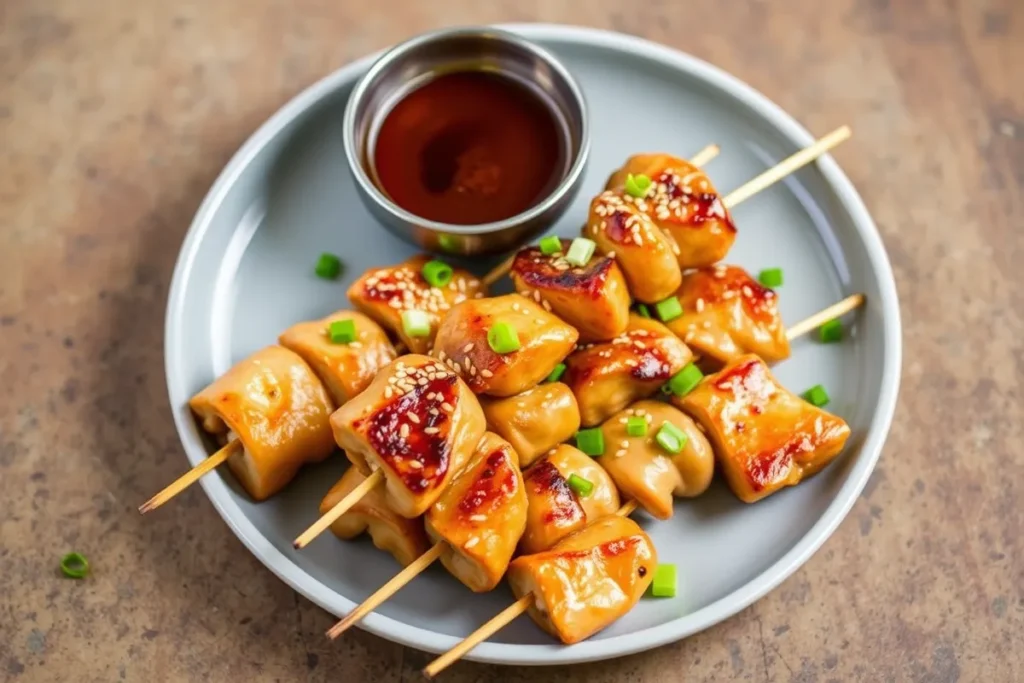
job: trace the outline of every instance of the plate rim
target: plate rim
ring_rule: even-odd
[[[817,160],[818,169],[850,219],[864,245],[868,262],[878,278],[880,297],[871,303],[881,308],[883,352],[879,400],[870,418],[859,456],[845,482],[818,520],[784,555],[750,581],[708,605],[663,624],[598,641],[584,641],[575,645],[482,643],[464,659],[488,663],[522,665],[550,665],[589,662],[625,656],[671,643],[709,628],[753,604],[792,575],[819,549],[846,517],[874,470],[889,432],[896,406],[902,360],[901,318],[895,281],[881,237],[859,193],[829,154]],[[201,241],[224,198],[255,156],[297,117],[344,84],[357,79],[387,47],[342,66],[296,94],[247,138],[218,176],[198,208],[180,248],[170,284],[165,319],[165,377],[176,430],[190,464],[195,465],[208,455],[186,407],[188,396],[177,377],[177,354],[184,346],[179,342],[184,290]],[[757,90],[714,65],[676,49],[638,37],[602,29],[549,23],[505,23],[492,25],[536,40],[569,42],[631,53],[660,63],[737,98],[797,146],[812,144],[814,137],[789,114]],[[200,482],[215,509],[236,536],[277,577],[329,613],[347,612],[356,604],[314,578],[268,541],[238,506],[226,484],[218,477],[203,477]],[[436,633],[374,612],[361,622],[360,627],[387,640],[432,653],[445,651],[460,641],[459,637]]]

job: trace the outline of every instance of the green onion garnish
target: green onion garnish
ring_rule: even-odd
[[[628,418],[626,428],[628,436],[641,437],[646,435],[648,428],[647,420],[641,416],[633,416]]]
[[[330,323],[328,330],[328,336],[331,342],[337,344],[348,344],[356,340],[357,336],[355,324],[354,320],[349,319],[337,320]]]
[[[683,430],[668,422],[664,422],[661,426],[655,437],[656,442],[665,450],[672,454],[676,454],[682,451],[688,441],[688,436]]]
[[[656,569],[651,585],[651,593],[652,597],[675,597],[677,582],[676,566],[671,564],[659,564]]]
[[[819,384],[809,389],[803,394],[803,398],[816,407],[822,407],[826,405],[830,402],[830,398],[827,392],[823,386]]]
[[[588,480],[573,473],[568,477],[568,485],[581,497],[588,497],[592,492],[594,487],[593,483]]]
[[[409,337],[429,337],[431,330],[431,324],[429,315],[426,312],[418,310],[404,310],[401,315],[402,326],[405,334]]]
[[[341,271],[341,261],[336,255],[326,252],[321,254],[316,264],[315,269],[316,275],[322,278],[332,280],[337,278]]]
[[[767,287],[775,288],[783,285],[783,270],[780,268],[769,268],[761,271],[758,276],[758,279],[761,284]]]
[[[487,336],[487,340],[490,347],[495,353],[504,354],[511,353],[518,350],[521,346],[519,338],[515,328],[510,324],[506,322],[496,322],[489,330]]]
[[[645,196],[652,183],[651,179],[647,176],[643,174],[634,175],[628,173],[625,185],[625,191],[630,195],[636,198],[641,198]]]
[[[700,369],[692,363],[690,363],[671,378],[665,385],[670,393],[680,397],[684,396],[694,389],[700,382],[704,376]]]
[[[79,579],[83,578],[89,573],[89,564],[86,558],[82,554],[75,552],[66,554],[61,560],[60,566],[64,575],[70,578]]]
[[[683,309],[679,300],[675,295],[654,304],[655,309],[659,319],[664,322],[668,322],[677,318],[683,314]]]
[[[443,287],[450,283],[453,277],[453,270],[451,266],[444,262],[439,260],[431,260],[423,265],[421,273],[425,280],[433,287]]]
[[[822,325],[819,329],[819,338],[822,343],[831,343],[841,341],[843,334],[843,327],[841,321],[837,319],[833,319]]]
[[[565,258],[570,264],[581,267],[586,266],[590,259],[593,255],[596,247],[596,243],[590,239],[584,238],[575,238],[572,242]]]
[[[562,377],[565,372],[567,368],[565,363],[560,363],[556,365],[549,375],[546,377],[545,382],[556,382]]]
[[[576,435],[576,444],[578,449],[588,455],[594,457],[603,455],[605,448],[603,433],[600,427],[584,429],[578,431]]]
[[[557,236],[551,235],[552,236],[547,236],[540,240],[539,245],[541,252],[545,255],[551,255],[561,251],[562,249],[561,239]]]
[[[638,314],[642,317],[647,318],[651,318],[651,314],[647,304],[639,303],[636,308]]]

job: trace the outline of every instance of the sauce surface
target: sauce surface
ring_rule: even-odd
[[[562,174],[562,143],[555,117],[541,97],[506,76],[472,71],[445,74],[406,95],[388,114],[377,137],[373,157],[379,186],[397,205],[425,219],[466,226],[507,219],[530,208],[552,190]]]

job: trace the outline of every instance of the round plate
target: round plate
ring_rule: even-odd
[[[750,506],[739,502],[720,481],[697,500],[677,502],[672,520],[658,521],[636,515],[659,549],[660,561],[677,564],[679,592],[675,599],[643,599],[629,614],[587,641],[570,647],[558,645],[524,616],[472,652],[470,659],[511,664],[556,664],[611,658],[659,646],[705,629],[757,600],[805,562],[844,518],[874,468],[889,427],[898,389],[901,348],[899,312],[891,270],[877,231],[854,188],[832,160],[826,158],[737,207],[738,239],[728,259],[755,273],[765,267],[784,267],[786,282],[779,292],[784,320],[793,323],[855,291],[868,295],[851,334],[841,344],[821,345],[808,338],[794,343],[792,357],[775,368],[780,380],[796,392],[824,383],[833,398],[829,408],[848,420],[854,432],[845,451],[829,468],[808,481]],[[342,149],[341,116],[352,84],[370,65],[373,55],[345,67],[307,89],[266,122],[231,160],[202,204],[183,245],[175,271],[167,310],[166,374],[176,425],[191,464],[201,462],[209,450],[186,406],[188,398],[249,353],[272,342],[287,326],[347,307],[346,285],[368,267],[398,262],[415,252],[374,223],[357,198]],[[813,140],[792,118],[751,88],[704,62],[656,44],[613,33],[559,26],[509,26],[560,55],[584,89],[592,119],[592,157],[581,196],[552,233],[577,236],[590,199],[629,153],[664,150],[684,157],[715,141],[723,150],[707,171],[723,194]],[[343,455],[305,470],[280,496],[254,505],[223,468],[201,482],[230,528],[273,573],[335,616],[346,613],[399,569],[395,562],[366,540],[344,543],[327,533],[301,553],[290,542],[315,519],[320,499],[345,469]],[[362,622],[363,628],[388,639],[431,652],[444,651],[511,602],[507,587],[475,596],[436,565]],[[347,269],[339,283],[316,279],[312,267],[322,250],[340,254]]]

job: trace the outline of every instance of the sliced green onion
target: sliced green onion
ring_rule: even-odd
[[[655,309],[660,320],[664,322],[668,322],[677,318],[683,314],[683,309],[678,297],[672,296],[654,304]]]
[[[690,363],[671,378],[665,385],[670,393],[680,397],[684,396],[694,389],[700,382],[704,376],[700,369],[692,363]]]
[[[459,253],[461,250],[461,237],[454,235],[442,233],[438,235],[438,245],[442,251],[449,253]]]
[[[588,497],[592,492],[594,487],[593,483],[588,480],[573,473],[568,477],[568,485],[581,497]]]
[[[641,316],[645,318],[651,318],[651,314],[649,309],[646,304],[641,303],[636,306],[637,313]]]
[[[651,179],[647,176],[643,174],[628,174],[625,184],[625,191],[630,195],[636,198],[641,198],[645,196],[652,183]]]
[[[646,435],[648,428],[647,420],[641,416],[633,416],[628,418],[626,428],[628,436],[641,437]]]
[[[822,325],[819,329],[819,338],[822,343],[831,343],[841,341],[843,336],[843,327],[841,321],[837,319],[833,319]]]
[[[496,322],[489,330],[487,336],[487,340],[490,347],[495,353],[504,354],[511,353],[518,350],[521,346],[517,331],[512,325],[506,322]]]
[[[357,336],[355,324],[354,320],[349,319],[337,320],[331,322],[328,329],[328,335],[331,342],[337,344],[348,344],[356,340]]]
[[[600,427],[584,429],[578,431],[576,435],[576,444],[578,449],[588,455],[594,457],[603,455],[605,448],[604,438],[603,433]]]
[[[431,260],[424,264],[421,271],[424,278],[432,287],[441,287],[445,286],[451,282],[453,277],[453,270],[451,266],[444,262],[439,260]]]
[[[677,577],[676,566],[671,564],[659,564],[656,569],[654,575],[651,585],[651,593],[652,597],[675,597],[677,588]]]
[[[546,382],[556,382],[562,377],[565,372],[567,367],[565,363],[560,363],[556,365],[549,375],[545,379]]]
[[[780,268],[763,269],[758,275],[758,279],[761,284],[767,287],[775,288],[783,285],[783,270]]]
[[[822,407],[826,405],[830,402],[830,398],[827,392],[823,386],[819,384],[809,389],[803,394],[803,398],[816,407]]]
[[[83,578],[89,573],[89,564],[86,558],[82,554],[75,552],[66,554],[61,560],[60,566],[64,575],[70,578],[79,579]]]
[[[341,271],[341,262],[338,256],[330,253],[324,252],[320,256],[316,264],[315,269],[316,275],[322,278],[332,280],[337,278]]]
[[[565,258],[570,264],[581,267],[585,266],[593,255],[596,247],[596,243],[590,239],[584,238],[575,238],[572,242]]]
[[[655,437],[656,442],[665,450],[670,453],[675,454],[681,452],[688,442],[688,435],[682,430],[669,422],[664,422],[661,426]]]
[[[426,312],[418,310],[404,310],[401,315],[402,326],[405,334],[409,337],[429,337],[431,330],[431,324],[429,315]]]
[[[547,236],[540,240],[539,245],[541,252],[545,255],[550,255],[562,251],[562,245],[561,240],[558,236],[550,235],[552,236]]]

